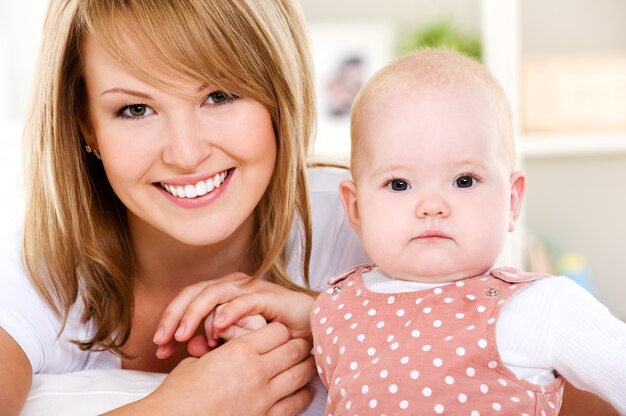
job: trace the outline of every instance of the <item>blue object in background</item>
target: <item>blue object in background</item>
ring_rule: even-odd
[[[559,258],[557,265],[557,271],[559,275],[563,275],[569,277],[592,294],[594,294],[594,290],[591,277],[588,272],[586,259],[581,253],[573,252],[566,253]]]

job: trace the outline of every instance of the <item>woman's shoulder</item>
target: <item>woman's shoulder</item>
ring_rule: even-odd
[[[310,276],[312,287],[319,290],[325,288],[329,278],[352,266],[369,261],[358,237],[346,219],[339,195],[339,185],[342,181],[351,177],[348,169],[324,166],[320,167],[309,168],[309,187],[311,199],[311,213],[313,233],[312,240],[312,250],[310,266]]]
[[[338,188],[341,181],[351,178],[350,172],[347,168],[343,168],[334,166],[315,166],[308,169],[308,175],[309,191],[313,198],[315,195],[324,194],[333,196],[338,199]]]
[[[28,275],[21,258],[22,223],[12,225],[0,238],[0,281],[3,285],[0,289],[0,325],[20,346],[28,357],[34,372],[60,373],[83,368],[90,355],[81,351],[68,340],[84,337],[93,329],[89,326],[82,323],[80,310],[78,302],[71,310],[65,325],[40,295]]]

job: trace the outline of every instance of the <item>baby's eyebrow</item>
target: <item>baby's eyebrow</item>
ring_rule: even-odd
[[[453,164],[454,166],[463,167],[470,167],[487,168],[488,166],[487,162],[481,159],[476,159],[465,158],[457,160]]]
[[[384,165],[377,168],[372,171],[372,175],[375,176],[390,173],[388,172],[408,170],[408,165],[404,164],[396,163],[394,164],[388,165]]]

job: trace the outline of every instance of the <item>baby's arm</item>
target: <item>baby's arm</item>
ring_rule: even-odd
[[[566,280],[566,288],[561,288],[557,297],[560,304],[558,308],[559,317],[555,321],[553,343],[553,367],[577,388],[592,392],[612,404],[621,414],[626,415],[626,324],[612,315],[605,306],[598,302],[592,295],[570,280]]]

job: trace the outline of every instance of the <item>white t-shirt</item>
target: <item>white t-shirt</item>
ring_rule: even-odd
[[[4,286],[0,293],[0,324],[22,347],[31,363],[34,373],[59,374],[81,370],[103,368],[121,368],[120,359],[107,352],[85,352],[67,341],[73,339],[85,339],[92,331],[91,326],[80,323],[80,310],[78,306],[72,309],[64,332],[57,338],[61,323],[36,292],[26,275],[20,258],[20,230],[16,229],[1,251],[3,269],[1,278]],[[314,168],[309,170],[309,179],[312,213],[313,235],[310,268],[310,281],[313,289],[324,289],[330,277],[353,265],[368,261],[357,235],[346,221],[338,194],[339,181],[350,176],[346,170],[331,168]],[[290,241],[292,249],[288,264],[288,270],[294,273],[294,281],[302,283],[301,268],[301,246],[298,241],[298,228],[294,227]]]
[[[0,260],[3,265],[0,277],[4,287],[0,291],[0,326],[10,334],[22,348],[30,361],[35,374],[32,388],[22,411],[22,416],[45,414],[73,415],[98,414],[144,397],[156,388],[166,375],[161,374],[122,370],[120,359],[109,352],[84,352],[67,340],[88,338],[92,331],[91,325],[80,324],[80,307],[72,308],[63,334],[57,338],[61,323],[37,293],[27,277],[21,261],[21,221],[3,218],[1,222],[14,231],[5,232],[0,241]],[[369,262],[357,236],[346,221],[338,194],[338,186],[341,180],[350,177],[347,170],[332,168],[313,168],[308,171],[312,214],[313,239],[310,266],[310,282],[313,289],[324,290],[330,277],[356,264]],[[289,242],[290,251],[287,268],[296,283],[302,284],[302,252],[299,238],[301,231],[298,226],[294,226]],[[314,385],[319,394],[303,415],[322,415],[325,401],[325,389],[317,378]],[[16,208],[20,204],[12,199]]]

